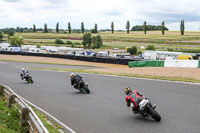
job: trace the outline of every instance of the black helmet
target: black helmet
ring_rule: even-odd
[[[127,95],[131,92],[133,91],[130,89],[132,88],[128,87],[124,89],[125,94]]]

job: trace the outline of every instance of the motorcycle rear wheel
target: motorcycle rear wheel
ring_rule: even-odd
[[[30,78],[27,79],[28,83],[33,83],[33,80]]]

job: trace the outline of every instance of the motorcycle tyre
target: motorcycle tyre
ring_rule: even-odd
[[[156,110],[155,111],[152,107],[148,107],[148,112],[151,117],[156,121],[160,121],[161,119],[161,117]]]

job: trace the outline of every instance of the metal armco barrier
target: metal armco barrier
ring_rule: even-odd
[[[25,103],[12,89],[7,86],[3,85],[0,84],[0,95],[4,96],[8,102],[8,107],[12,106],[10,105],[15,103],[18,105],[14,106],[19,110],[20,114],[20,123],[21,129],[22,129],[28,126],[28,132],[31,133],[49,133],[48,131],[36,114],[32,109],[32,108]]]
[[[128,62],[131,61],[138,61],[138,59],[118,59],[114,58],[98,57],[93,57],[79,56],[67,55],[57,54],[53,54],[37,53],[31,53],[23,52],[25,53],[19,52],[12,52],[4,51],[0,51],[0,54],[18,55],[31,56],[49,57],[58,58],[68,59],[77,60],[83,61],[94,62],[104,63],[117,64],[128,65]]]

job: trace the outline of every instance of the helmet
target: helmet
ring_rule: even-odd
[[[25,69],[23,68],[20,70],[24,73],[25,73]]]
[[[70,77],[72,78],[75,74],[74,73],[70,73]]]
[[[125,94],[127,95],[131,92],[133,91],[130,89],[132,88],[128,87],[124,89]]]

